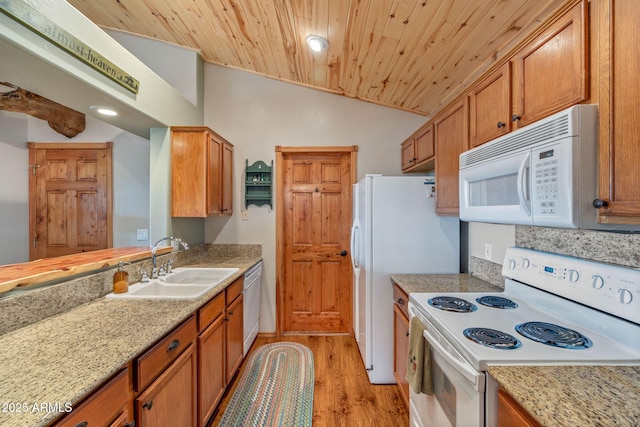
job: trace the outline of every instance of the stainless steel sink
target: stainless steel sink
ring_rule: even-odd
[[[111,299],[195,299],[200,297],[213,288],[238,271],[238,268],[176,268],[173,273],[158,279],[154,279],[146,283],[139,283],[129,286],[128,292],[117,294],[111,293],[105,296]]]

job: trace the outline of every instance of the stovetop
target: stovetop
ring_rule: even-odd
[[[632,272],[624,276],[624,293],[612,286],[620,282],[613,279],[607,269],[601,270],[604,283],[602,287],[590,269],[564,267],[564,274],[549,276],[549,270],[558,270],[558,262],[568,262],[566,257],[556,258],[543,253],[545,260],[537,259],[538,252],[517,250],[506,253],[508,257],[526,257],[528,262],[523,264],[518,258],[513,263],[507,258],[503,272],[519,278],[523,276],[543,289],[511,279],[506,279],[504,292],[488,293],[410,293],[411,310],[418,313],[432,335],[441,335],[451,344],[478,370],[486,370],[488,365],[574,365],[640,365],[640,324],[585,305],[585,301],[575,301],[550,292],[557,288],[578,300],[585,299],[587,304],[597,299],[592,293],[599,293],[598,308],[614,305],[613,312],[631,313],[630,317],[635,320],[635,304],[640,302],[640,272]],[[497,347],[489,347],[483,339],[497,343]],[[541,336],[529,336],[530,331]],[[607,295],[617,296],[607,300]]]

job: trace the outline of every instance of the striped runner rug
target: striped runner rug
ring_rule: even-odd
[[[250,355],[240,381],[220,422],[219,426],[261,426],[265,427],[280,426],[292,426],[299,427],[312,425],[314,385],[314,367],[313,354],[309,348],[301,344],[288,342],[280,342],[261,346]]]

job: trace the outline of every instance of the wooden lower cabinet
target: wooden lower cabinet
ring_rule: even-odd
[[[150,386],[135,399],[136,419],[136,425],[143,426],[164,427],[197,427],[196,373],[197,367],[194,345],[190,345]]]
[[[394,374],[404,402],[407,408],[409,408],[409,384],[406,379],[408,351],[409,345],[409,321],[407,308],[408,298],[407,294],[395,284],[393,285],[394,293]]]
[[[198,340],[198,425],[202,427],[206,425],[208,420],[212,416],[226,389],[227,383],[226,378],[225,355],[226,323],[224,314],[225,310],[225,295],[222,293],[200,310],[200,319],[204,318],[209,311],[214,310],[214,316],[212,322],[207,322],[203,325]]]
[[[498,427],[542,427],[538,422],[511,397],[504,389],[500,388],[498,391]]]
[[[243,295],[239,293],[231,302],[227,304],[226,315],[226,374],[227,382],[230,382],[243,360]],[[238,279],[240,292],[241,292],[243,284],[243,278]],[[237,284],[234,283],[229,289]]]
[[[118,374],[90,395],[79,405],[73,407],[73,411],[53,424],[54,427],[99,426],[122,427],[134,427],[134,421],[132,401],[133,395],[129,368],[125,368]]]

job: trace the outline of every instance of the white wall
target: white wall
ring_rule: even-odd
[[[261,332],[275,332],[275,212],[267,207],[248,207],[248,221],[243,221],[241,212],[244,208],[242,176],[246,158],[251,163],[261,159],[268,164],[275,159],[275,146],[358,146],[357,163],[358,180],[366,173],[400,174],[400,143],[427,121],[425,117],[270,79],[241,71],[205,64],[205,124],[234,144],[234,213],[232,217],[212,217],[205,220],[205,241],[219,243],[256,243],[262,245],[265,270],[263,281],[263,300],[261,316]]]
[[[27,142],[63,142],[71,144],[78,142],[113,142],[113,246],[148,246],[150,241],[136,241],[136,232],[138,228],[149,228],[149,141],[140,137],[90,117],[86,117],[86,130],[75,137],[70,139],[52,130],[45,121],[19,113],[0,112],[0,180],[3,184],[0,188],[0,241],[11,242],[0,249],[0,264],[24,262],[28,261],[29,252],[28,221],[28,181],[29,175]]]

